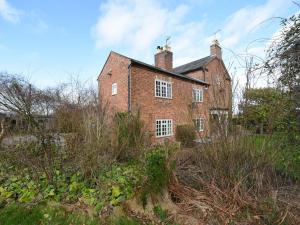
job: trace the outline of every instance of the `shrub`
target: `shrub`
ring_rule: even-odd
[[[83,109],[79,108],[81,107],[77,105],[67,104],[63,104],[56,110],[55,114],[56,120],[56,125],[59,131],[63,133],[81,132],[83,121]]]
[[[144,125],[140,118],[140,112],[138,111],[135,113],[117,113],[114,118],[114,135],[112,140],[114,149],[115,157],[120,160],[126,160],[138,157],[140,154],[142,149],[149,144],[149,137],[146,133],[144,129]]]
[[[176,140],[182,143],[182,145],[187,147],[192,146],[193,146],[193,142],[196,138],[196,134],[195,127],[193,125],[189,125],[187,124],[185,125],[178,125],[176,128]]]
[[[146,206],[147,202],[147,198],[149,194],[161,194],[164,188],[169,184],[171,172],[174,168],[175,164],[169,163],[169,159],[171,154],[178,150],[179,146],[173,143],[166,143],[163,145],[159,145],[145,154],[145,166],[146,182],[140,195],[140,200],[144,207]]]
[[[169,170],[167,166],[167,155],[166,150],[160,147],[158,147],[153,150],[147,154],[146,159],[146,171],[148,188],[154,193],[160,193],[164,187],[168,184],[169,178]]]

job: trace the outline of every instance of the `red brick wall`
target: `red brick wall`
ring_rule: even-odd
[[[213,44],[210,46],[210,50],[211,56],[215,56],[221,59],[222,57],[222,52],[221,47],[217,44]]]
[[[173,67],[173,54],[172,52],[167,50],[163,50],[163,51],[156,53],[154,59],[155,57],[155,66],[160,68],[165,69],[169,71],[172,71]]]
[[[155,137],[155,129],[156,131],[155,123],[156,119],[173,119],[173,136],[167,137],[168,139],[173,140],[175,139],[175,131],[177,125],[188,124],[192,124],[192,118],[201,117],[205,119],[205,131],[199,133],[203,138],[209,134],[207,103],[208,93],[204,86],[177,78],[173,76],[172,77],[165,74],[152,71],[145,67],[134,66],[132,67],[131,78],[132,88],[131,92],[132,100],[132,111],[140,109],[142,119],[145,123],[147,130],[150,131],[153,136],[153,142],[160,142],[166,137],[158,138]],[[155,97],[155,79],[157,78],[163,80],[172,82],[172,99],[166,99]],[[197,103],[195,109],[191,110],[189,107],[192,102],[192,88],[204,88],[204,103]]]
[[[146,67],[134,65],[131,68],[131,107],[133,111],[140,109],[141,115],[141,119],[145,122],[146,130],[152,134],[153,138],[153,142],[160,142],[167,138],[171,140],[175,140],[176,125],[193,124],[192,119],[199,118],[205,118],[204,132],[199,132],[199,137],[205,137],[210,136],[209,119],[209,109],[215,107],[231,109],[231,81],[225,78],[227,72],[220,60],[214,58],[207,66],[208,70],[205,74],[205,81],[211,84],[207,89],[203,85],[185,80],[159,72],[153,71]],[[108,101],[113,112],[120,111],[128,111],[128,67],[130,63],[129,59],[116,53],[112,52],[103,68],[101,73],[98,78],[99,84],[99,89],[100,101],[104,103]],[[156,127],[155,123],[157,119],[173,119],[173,136],[156,138],[155,133]],[[155,97],[155,78],[172,82],[172,99],[166,99]],[[201,103],[196,103],[191,110],[192,100],[192,88],[203,88],[204,92],[204,101]],[[188,76],[204,80],[204,75],[203,71],[195,71],[188,74]],[[112,97],[112,84],[117,82],[117,94]]]
[[[128,111],[128,68],[130,61],[128,58],[121,56],[113,52],[111,52],[106,63],[103,68],[103,69],[98,78],[100,102],[104,103],[108,102],[111,110],[116,111]],[[112,84],[117,82],[117,95],[112,95]]]
[[[220,60],[216,58],[209,62],[207,66],[205,67],[209,70],[205,72],[205,73],[201,70],[191,72],[186,75],[197,79],[199,79],[204,80],[210,84],[210,87],[208,91],[209,93],[209,101],[210,103],[209,108],[229,108],[231,111],[232,103],[231,82],[228,76],[229,76],[227,71]]]

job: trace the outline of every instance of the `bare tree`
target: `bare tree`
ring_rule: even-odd
[[[35,87],[31,84],[24,78],[16,75],[12,75],[5,73],[0,73],[0,111],[3,111],[7,113],[11,113],[16,114],[22,117],[27,122],[29,126],[37,127],[38,125],[37,121],[34,120],[35,104],[37,103],[37,91]]]

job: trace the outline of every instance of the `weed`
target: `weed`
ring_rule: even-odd
[[[159,206],[154,206],[153,211],[156,216],[162,221],[164,222],[164,220],[165,222],[168,216],[167,211],[162,209],[161,206],[157,205]]]

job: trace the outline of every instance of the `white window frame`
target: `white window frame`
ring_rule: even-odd
[[[117,83],[113,83],[112,86],[112,95],[116,95],[117,93]]]
[[[204,96],[204,92],[202,88],[201,89],[197,88],[193,88],[192,93],[193,102],[203,102]]]
[[[165,137],[172,136],[173,134],[173,120],[171,119],[157,119],[155,123],[155,129],[156,137]]]
[[[158,79],[155,79],[155,85],[154,83],[155,89],[155,97],[170,99],[172,99],[172,82],[170,82]]]
[[[194,120],[195,126],[197,131],[199,132],[203,132],[204,130],[205,122],[204,118],[197,118],[195,119]]]

